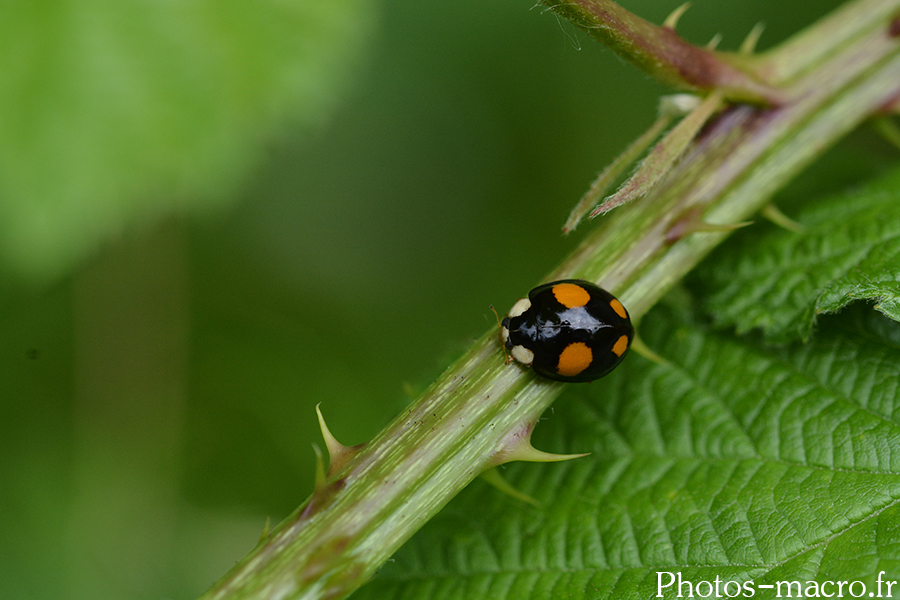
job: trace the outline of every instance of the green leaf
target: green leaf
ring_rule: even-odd
[[[800,234],[773,228],[761,228],[740,234],[700,270],[703,289],[714,290],[706,301],[718,324],[737,327],[738,333],[760,327],[771,340],[784,341],[797,336],[807,340],[818,314],[835,312],[857,299],[877,301],[876,308],[893,320],[900,320],[900,168],[871,185],[809,205],[794,218],[807,228]]]
[[[255,166],[265,141],[285,125],[309,127],[320,124],[349,81],[350,67],[358,60],[373,24],[372,0],[221,2],[111,2],[107,0],[79,0],[63,3],[34,3],[20,0],[5,4],[0,25],[0,215],[0,267],[34,279],[52,277],[88,253],[105,238],[174,211],[203,211],[234,199],[237,183]]]
[[[888,572],[882,579],[900,580],[900,386],[896,385],[900,342],[900,325],[855,305],[839,317],[824,318],[814,342],[771,349],[756,339],[706,331],[659,308],[643,320],[642,337],[670,363],[660,366],[634,355],[611,376],[589,385],[571,385],[536,431],[536,447],[558,452],[591,451],[591,457],[561,464],[515,464],[505,472],[513,484],[542,503],[540,510],[496,493],[485,502],[483,484],[475,483],[414,538],[355,598],[504,599],[623,599],[656,597],[658,578],[680,573],[683,581],[702,581],[754,585],[791,581],[860,580],[872,590],[879,570]],[[775,597],[757,586],[756,597]],[[676,598],[671,589],[662,597]]]

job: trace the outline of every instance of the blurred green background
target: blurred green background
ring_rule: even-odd
[[[320,403],[334,434],[347,445],[368,439],[486,328],[496,326],[489,304],[502,311],[542,278],[580,238],[562,238],[559,226],[598,170],[653,120],[660,86],[541,7],[516,0],[438,3],[362,0],[156,3],[80,0],[63,4],[6,2],[0,14],[0,598],[195,598],[255,544],[268,516],[277,524],[311,492],[317,434],[314,406]],[[699,44],[722,32],[724,49],[734,49],[757,21],[766,22],[761,48],[776,43],[838,4],[835,0],[695,0],[678,29]],[[630,0],[624,6],[658,23],[683,0]],[[827,188],[834,172],[807,180]]]

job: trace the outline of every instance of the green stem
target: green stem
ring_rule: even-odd
[[[900,0],[861,0],[844,8],[840,47],[827,53],[821,36],[834,35],[832,19],[825,19],[822,31],[814,27],[754,63],[793,80],[781,92],[792,101],[767,109],[743,105],[729,107],[710,124],[661,183],[647,195],[612,213],[549,277],[585,277],[616,292],[636,320],[727,235],[723,232],[695,233],[673,241],[666,233],[698,216],[711,223],[737,223],[756,213],[778,189],[842,136],[897,95],[900,87],[900,39],[888,35],[891,20],[900,12]],[[530,371],[505,362],[494,329],[486,334],[414,403],[373,440],[342,455],[340,467],[329,474],[310,499],[283,522],[203,597],[207,599],[270,598],[343,598],[359,586],[417,530],[484,469],[515,453],[510,451],[527,440],[536,420],[566,385],[536,378]],[[880,19],[855,14],[870,9],[879,4]],[[792,71],[783,66],[794,61],[804,67]],[[795,55],[802,50],[817,54],[815,59]]]
[[[874,29],[883,28],[886,35],[891,22],[900,19],[896,2],[892,0],[857,0],[843,5],[811,27],[795,35],[779,46],[767,52],[751,58],[746,63],[759,77],[773,85],[784,85],[814,68],[829,56],[833,55],[856,38]]]

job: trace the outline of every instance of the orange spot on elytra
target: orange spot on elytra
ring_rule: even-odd
[[[565,377],[571,377],[579,374],[589,367],[593,359],[592,351],[587,345],[581,342],[575,342],[567,346],[560,355],[557,370],[558,374]]]
[[[622,304],[617,299],[613,298],[610,302],[611,308],[622,318],[628,318],[627,312]]]
[[[577,284],[567,283],[563,283],[553,286],[552,290],[555,297],[562,305],[568,308],[573,308],[585,306],[590,299],[590,294],[583,288]]]
[[[613,347],[612,351],[615,355],[620,357],[624,354],[628,347],[629,341],[627,335],[622,335],[616,342]]]

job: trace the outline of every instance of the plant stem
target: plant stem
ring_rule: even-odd
[[[759,80],[752,71],[731,64],[724,54],[692,45],[684,40],[670,27],[654,25],[631,13],[610,0],[562,0],[557,2],[545,2],[547,6],[664,83],[687,91],[719,91],[726,99],[768,104],[779,104],[784,98],[781,91]]]
[[[818,65],[828,56],[834,54],[854,39],[873,29],[885,26],[889,28],[892,21],[899,18],[897,4],[892,0],[858,0],[846,3],[810,27],[796,34],[779,46],[770,51],[751,58],[748,65],[762,79],[773,85],[785,85]]]
[[[777,82],[791,80],[776,95],[791,99],[770,109],[743,105],[729,107],[709,124],[678,164],[647,195],[614,212],[547,278],[581,277],[598,282],[617,293],[636,320],[728,234],[723,232],[689,234],[674,241],[665,234],[690,218],[725,224],[746,220],[768,202],[771,196],[818,155],[900,92],[900,39],[888,35],[891,21],[900,13],[900,0],[859,0],[839,10],[840,19],[828,18],[777,49],[742,63]],[[343,598],[365,582],[383,562],[473,478],[527,441],[537,419],[566,385],[536,378],[530,371],[505,363],[495,331],[487,332],[416,401],[373,440],[348,452],[307,502],[284,521],[204,596],[205,600],[251,598]],[[578,8],[578,26],[601,29],[610,14],[596,15],[590,11],[607,3],[586,0],[553,5],[565,15]],[[639,23],[630,29],[636,43],[647,29]],[[874,6],[878,16],[869,18]]]

